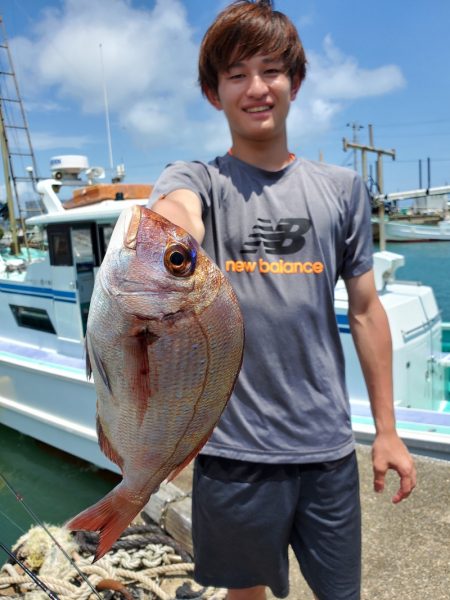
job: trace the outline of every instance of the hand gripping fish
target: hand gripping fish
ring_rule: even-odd
[[[147,208],[135,206],[124,211],[119,218],[97,278],[90,306],[86,338],[88,372],[92,369],[97,395],[97,430],[100,447],[104,454],[121,468],[122,482],[96,504],[80,513],[67,524],[68,529],[99,531],[100,537],[95,560],[101,558],[144,506],[163,480],[175,477],[196,455],[208,439],[228,401],[241,366],[244,338],[243,321],[236,297],[228,280],[188,233]]]

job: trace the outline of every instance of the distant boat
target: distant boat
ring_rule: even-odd
[[[450,241],[450,219],[443,220],[434,225],[417,224],[413,222],[408,222],[400,220],[389,219],[385,223],[385,235],[387,241],[396,242],[412,242],[435,241]]]
[[[399,242],[450,241],[450,219],[448,215],[448,195],[450,191],[450,186],[443,186],[434,188],[420,189],[381,195],[374,198],[375,205],[383,202],[386,206],[386,211],[393,208],[393,212],[388,212],[383,222],[386,241]],[[409,200],[414,205],[407,212],[396,210],[397,203],[402,200]],[[378,217],[372,218],[374,239],[379,240],[379,222]]]

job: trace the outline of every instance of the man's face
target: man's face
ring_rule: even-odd
[[[227,118],[232,136],[234,145],[242,139],[250,141],[272,141],[280,135],[285,135],[285,124],[291,102],[295,97],[299,86],[293,85],[282,60],[265,55],[258,54],[248,59],[242,60],[230,66],[227,71],[219,73],[217,94],[210,91],[207,95],[210,102],[219,110],[223,110]]]

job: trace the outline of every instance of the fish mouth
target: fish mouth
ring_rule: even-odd
[[[162,293],[180,291],[180,278],[178,278],[172,282],[167,282],[163,283],[159,281],[153,286],[132,280],[122,280],[117,283],[114,296],[137,296],[146,294],[153,295],[158,295]],[[188,280],[183,278],[183,284],[181,288],[184,292],[191,291],[194,287],[194,283],[188,285]]]
[[[115,293],[114,295],[118,297],[121,296],[125,297],[132,296],[137,296],[145,294],[158,294],[159,290],[155,288],[152,289],[148,288],[140,288],[142,289],[138,289],[131,291],[129,291],[121,290]]]

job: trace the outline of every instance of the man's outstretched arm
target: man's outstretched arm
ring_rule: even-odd
[[[416,484],[416,473],[413,460],[405,445],[398,435],[396,430],[393,400],[392,365],[392,345],[389,325],[386,314],[377,294],[372,270],[360,276],[346,280],[349,303],[349,319],[351,331],[367,386],[376,432],[372,450],[372,458],[374,474],[374,489],[378,492],[383,491],[387,470],[394,469],[400,477],[400,486],[392,501],[396,504],[409,496]]]

